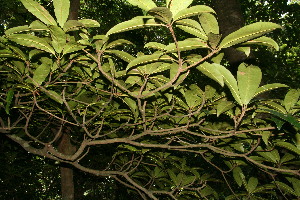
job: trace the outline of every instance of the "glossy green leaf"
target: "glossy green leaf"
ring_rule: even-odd
[[[288,113],[297,102],[300,96],[300,90],[292,89],[286,94],[286,95],[284,99],[283,104],[284,105],[286,110],[287,110]]]
[[[234,179],[235,180],[239,187],[241,187],[244,181],[245,177],[240,167],[236,167],[232,170]]]
[[[76,20],[69,20],[66,22],[65,23],[63,27],[63,30],[66,32],[77,30],[78,30],[83,27],[84,27],[84,25],[78,21]]]
[[[194,6],[184,9],[180,11],[175,15],[174,15],[173,19],[174,21],[192,16],[200,15],[202,13],[215,13],[215,11],[210,7],[203,5],[197,5],[195,6]]]
[[[218,34],[219,34],[219,28],[218,23],[216,18],[213,14],[209,13],[203,13],[199,16],[199,20],[200,22],[202,27],[206,34],[207,36],[209,33]]]
[[[166,2],[168,7],[169,7],[174,17],[179,11],[186,9],[187,8],[188,8],[193,1],[194,0],[183,0],[185,1],[179,0],[167,0]]]
[[[241,105],[243,104],[240,97],[239,92],[239,91],[236,79],[234,77],[230,71],[223,66],[221,65],[215,65],[218,69],[219,71],[222,75],[224,79],[225,84],[228,86],[235,100]]]
[[[143,47],[147,48],[151,48],[157,50],[161,50],[162,52],[165,48],[167,46],[161,43],[155,42],[150,42],[144,45],[146,46]]]
[[[295,153],[299,155],[300,155],[300,149],[293,145],[293,144],[286,142],[278,142],[274,144],[277,146],[279,146],[287,149],[294,152]]]
[[[208,48],[207,43],[204,41],[198,38],[189,38],[187,39],[182,41],[178,41],[178,47],[180,51],[185,51],[194,49],[203,48]],[[177,52],[177,48],[175,43],[171,43],[165,47],[165,50],[169,53],[173,52]]]
[[[142,74],[149,74],[147,75],[153,74],[164,71],[170,68],[170,64],[169,63],[155,62],[156,63],[152,63],[145,65],[142,66],[137,68],[141,73]]]
[[[247,105],[254,96],[256,92],[256,91],[259,87],[262,77],[262,73],[259,67],[251,65],[247,67],[243,62],[239,67],[238,70],[237,75],[238,87],[241,100],[242,104]]]
[[[129,41],[124,39],[119,39],[117,40],[116,40],[112,42],[111,42],[105,46],[107,47],[105,48],[113,48],[117,46],[123,45],[127,45],[125,44],[129,45],[133,43]]]
[[[274,181],[277,186],[282,190],[290,194],[295,195],[296,195],[295,192],[291,187],[284,183],[279,181]]]
[[[183,19],[176,21],[177,27],[185,31],[186,32],[196,36],[206,41],[208,38],[206,34],[202,28],[200,24],[200,23],[195,20],[191,19]]]
[[[255,190],[258,184],[258,179],[255,177],[250,177],[250,178],[247,185],[248,192],[251,193]]]
[[[291,183],[292,183],[294,191],[295,191],[295,195],[298,197],[300,197],[300,186],[299,188],[300,184],[300,180],[296,178],[292,177],[287,177],[287,180]]]
[[[300,129],[300,122],[298,122],[297,118],[289,114],[285,114],[278,112],[274,110],[268,109],[262,109],[267,112],[284,120],[288,122],[295,127],[299,129]]]
[[[186,103],[187,104],[189,108],[194,108],[201,104],[202,100],[203,99],[196,94],[198,93],[195,93],[195,92],[191,90],[186,90],[188,91],[185,91],[184,95]]]
[[[53,0],[54,10],[57,21],[61,28],[62,27],[63,27],[68,18],[69,14],[70,4],[70,0]]]
[[[158,23],[152,18],[154,17],[141,16],[139,16],[124,22],[122,22],[116,25],[109,30],[106,35],[108,36],[112,34],[118,33],[131,30],[137,29],[150,26],[159,26],[163,25]]]
[[[40,5],[37,1],[31,0],[20,0],[26,9],[34,15],[40,20],[46,24],[49,25],[56,25],[56,21],[55,20],[44,7]]]
[[[50,72],[50,66],[46,64],[42,63],[42,64],[38,66],[38,68],[34,71],[33,78],[34,83],[33,81],[33,83],[38,86],[42,84],[45,80],[49,74]]]
[[[148,11],[148,14],[155,17],[156,18],[168,24],[171,22],[172,18],[172,14],[169,8],[163,7],[155,7]]]
[[[0,50],[0,57],[3,58],[7,58],[11,57],[12,58],[16,58],[22,60],[22,57],[16,54],[11,51],[7,50]]]
[[[218,101],[217,108],[217,117],[221,116],[219,115],[225,112],[234,107],[234,103],[230,101],[222,100],[219,102]]]
[[[268,147],[269,143],[269,139],[272,133],[268,131],[264,131],[263,133],[262,131],[262,138],[266,146],[267,145]]]
[[[169,60],[173,59],[169,56],[165,55],[161,53],[159,54],[145,55],[137,57],[137,58],[131,61],[128,65],[126,69],[127,70],[135,66],[144,64],[152,62],[160,61],[165,60]]]
[[[99,21],[98,23],[96,20],[88,19],[82,19],[77,21],[80,23],[81,23],[86,27],[100,27]]]
[[[128,106],[133,114],[133,115],[135,119],[136,120],[138,116],[138,108],[136,102],[132,99],[128,97],[125,97],[123,100]]]
[[[223,39],[219,46],[221,48],[225,48],[253,39],[272,31],[278,28],[281,28],[281,26],[274,23],[268,22],[258,22],[243,27],[236,31],[230,34]]]
[[[280,159],[280,157],[277,150],[275,149],[271,151],[261,152],[257,152],[257,154],[258,154],[266,159],[270,162],[277,163],[279,163]]]
[[[85,48],[86,47],[73,42],[69,42],[64,46],[63,53],[64,55],[70,53],[81,50]]]
[[[219,65],[214,63],[213,64],[207,63],[209,62],[205,62],[201,64],[197,67],[197,69],[210,78],[216,81],[222,86],[224,86],[224,80],[222,75],[218,69],[219,68],[215,66]]]
[[[263,36],[252,40],[246,41],[248,42],[243,43],[243,45],[253,45],[257,44],[258,45],[262,45],[274,48],[277,52],[279,49],[279,47],[277,43],[272,39],[268,37]]]
[[[52,40],[52,45],[55,50],[57,53],[61,53],[66,43],[66,35],[64,31],[59,27],[57,26],[50,26],[49,31],[50,29]]]
[[[128,0],[126,1],[135,6],[137,6],[142,9],[146,11],[147,11],[157,6],[156,5],[152,0]]]
[[[12,34],[15,34],[20,33],[26,31],[30,31],[30,28],[26,25],[22,26],[19,26],[8,29],[5,31],[5,34],[8,36]]]
[[[31,29],[29,30],[36,31],[47,31],[49,30],[47,26],[48,25],[46,25],[42,22],[40,20],[36,20],[32,22],[29,27]]]
[[[251,52],[251,48],[249,47],[239,47],[235,49],[239,51],[240,51],[244,53],[245,53],[245,54],[248,58]]]
[[[46,40],[33,35],[25,34],[15,34],[8,36],[9,39],[19,44],[27,47],[31,47],[35,48],[48,52],[52,54],[55,54],[55,52],[53,48],[46,42]]]
[[[105,52],[114,54],[115,55],[125,61],[129,63],[130,62],[134,60],[135,58],[131,55],[126,52],[117,50],[106,50]]]
[[[272,83],[274,84],[267,84],[262,86],[257,89],[254,95],[255,98],[256,96],[268,91],[279,88],[284,87],[290,87],[284,84],[276,83]]]

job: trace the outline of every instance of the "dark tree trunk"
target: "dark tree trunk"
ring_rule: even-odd
[[[217,14],[220,30],[221,35],[222,34],[223,38],[233,32],[239,29],[244,26],[244,21],[243,14],[241,9],[241,5],[239,0],[213,0],[212,3],[213,7]],[[231,47],[224,49],[225,56],[228,60],[231,66],[231,70],[236,70],[238,65],[241,63],[246,60],[246,55],[242,52],[238,51],[232,47]]]
[[[67,166],[63,165],[60,167],[61,173],[61,184],[62,200],[74,200],[74,188],[73,173],[73,169]],[[70,135],[67,133],[63,133],[63,134],[61,137],[60,144],[59,142],[58,150],[62,153],[67,155],[71,155],[75,153],[76,149],[76,147],[72,145],[70,139]]]
[[[80,0],[71,0],[70,3],[70,13],[68,19],[71,20],[76,20],[78,19],[80,4]]]
[[[66,165],[62,165],[60,169],[61,171],[61,186],[62,200],[74,200],[75,193],[74,190],[73,169]],[[72,145],[71,140],[70,134],[68,132],[64,132],[61,137],[60,143],[59,144],[59,148],[58,148],[60,152],[67,155],[71,155],[75,153],[76,149],[76,147]],[[80,0],[71,0],[70,3],[70,11],[68,19],[71,20],[77,20],[78,18],[79,11],[80,5]]]

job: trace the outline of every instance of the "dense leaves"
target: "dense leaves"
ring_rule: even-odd
[[[119,22],[104,33],[99,34],[91,29],[100,25],[97,21],[85,19],[67,21],[66,9],[60,6],[64,4],[69,5],[69,1],[53,0],[54,12],[48,11],[35,0],[22,0],[24,7],[38,19],[28,26],[15,27],[6,31],[5,35],[1,37],[1,75],[6,81],[1,85],[0,118],[0,132],[30,153],[71,166],[83,172],[104,178],[107,183],[92,191],[121,190],[126,186],[126,191],[132,199],[232,199],[237,197],[253,199],[272,199],[279,195],[288,198],[299,198],[299,128],[300,94],[299,89],[291,89],[281,98],[259,98],[262,93],[275,89],[288,87],[284,84],[276,83],[262,85],[263,73],[259,67],[242,63],[235,75],[227,69],[221,52],[228,47],[234,47],[248,54],[252,44],[271,46],[278,50],[278,44],[272,39],[263,35],[281,27],[271,22],[258,22],[245,26],[222,39],[213,9],[207,6],[191,5],[192,1],[167,1],[161,4],[150,0],[145,1],[131,0],[127,2],[142,9],[145,15]],[[150,29],[155,33],[168,33],[172,41],[151,41],[142,46],[134,46],[134,41],[130,42],[125,33]],[[76,152],[70,155],[59,152],[58,142],[63,133],[69,133]],[[176,27],[191,35],[179,40]],[[195,72],[203,74],[196,79],[188,79]],[[118,194],[113,194],[111,198],[118,199]],[[209,82],[205,76],[216,82]],[[86,188],[86,195],[92,192]]]

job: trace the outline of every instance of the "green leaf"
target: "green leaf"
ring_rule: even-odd
[[[64,55],[70,53],[81,50],[85,48],[85,46],[80,45],[74,42],[69,42],[64,46],[63,51],[63,53]]]
[[[46,25],[39,20],[36,20],[32,22],[29,27],[31,29],[29,30],[36,31],[47,31],[49,30],[47,26],[48,25]]]
[[[262,35],[272,31],[278,28],[281,28],[281,26],[274,23],[268,22],[258,22],[243,27],[236,31],[230,34],[223,39],[219,46],[219,48],[226,48],[240,43],[245,42],[252,39],[256,38]]]
[[[297,102],[300,96],[300,90],[292,89],[286,94],[286,95],[284,99],[283,104],[285,107],[288,113],[293,107]]]
[[[234,103],[230,101],[222,100],[219,102],[218,101],[217,108],[217,117],[221,116],[219,115],[234,107]]]
[[[278,142],[274,144],[277,146],[279,146],[287,149],[296,153],[296,154],[300,155],[300,149],[293,145],[293,144],[286,142]]]
[[[201,102],[201,97],[198,96],[196,92],[195,94],[195,92],[191,90],[187,90],[184,94],[185,99],[187,104],[189,108],[194,108],[201,104],[202,100]]]
[[[279,49],[279,47],[277,43],[272,39],[268,37],[263,36],[252,40],[246,41],[248,42],[243,43],[243,45],[254,45],[252,44],[262,45],[275,48],[276,51],[280,50]]]
[[[189,38],[187,39],[182,41],[178,41],[178,47],[180,51],[185,51],[194,49],[203,48],[208,48],[207,43],[204,41],[198,38]],[[175,43],[171,43],[165,47],[165,49],[168,53],[177,52],[177,48]]]
[[[166,70],[170,68],[170,64],[169,63],[155,62],[156,63],[152,63],[145,65],[142,66],[137,68],[139,72],[140,71],[143,75],[145,74],[149,74],[147,75],[158,73]]]
[[[290,87],[284,84],[276,83],[272,83],[274,84],[270,84],[264,85],[258,88],[255,93],[253,97],[256,97],[258,95],[268,91],[282,87]]]
[[[124,39],[119,39],[117,40],[116,40],[112,42],[111,42],[108,44],[107,44],[106,48],[113,48],[120,45],[132,44],[133,43],[129,41]]]
[[[242,102],[239,93],[239,91],[236,79],[234,77],[230,71],[223,66],[221,65],[215,65],[218,69],[219,71],[222,75],[224,79],[225,84],[228,86],[235,100],[241,105],[242,105]]]
[[[286,177],[289,182],[292,183],[293,187],[294,190],[297,197],[300,197],[300,186],[299,188],[300,184],[300,180],[296,178],[292,177]]]
[[[200,22],[202,27],[206,34],[207,36],[209,33],[218,34],[219,34],[219,28],[218,23],[216,18],[213,14],[207,13],[203,13],[199,16],[199,20]]]
[[[269,142],[268,142],[270,137],[272,133],[269,131],[263,131],[262,134],[262,138],[266,146],[270,145],[269,144]]]
[[[161,53],[158,54],[146,55],[144,55],[140,56],[131,61],[128,65],[126,69],[127,70],[135,66],[144,64],[152,62],[160,61],[165,60],[169,60],[173,59],[169,56],[165,55]]]
[[[179,0],[167,0],[166,2],[168,7],[169,7],[174,17],[179,11],[186,9],[193,1],[194,0],[183,0],[185,1]]]
[[[148,11],[148,14],[155,17],[156,18],[167,24],[169,24],[171,22],[172,18],[172,14],[169,8],[163,7],[155,7]]]
[[[233,175],[234,179],[238,185],[240,187],[241,187],[244,181],[245,177],[240,167],[236,167],[231,171],[233,171]]]
[[[47,90],[46,92],[45,90],[46,95],[48,96],[52,99],[61,104],[63,104],[63,100],[61,96],[56,92],[51,90]]]
[[[268,109],[261,109],[284,120],[288,122],[292,125],[299,129],[300,129],[300,123],[296,120],[298,119],[290,114],[285,114],[278,112],[274,110]]]
[[[131,30],[137,29],[150,26],[160,26],[163,24],[156,23],[152,16],[137,16],[130,20],[123,22],[120,23],[116,25],[109,30],[106,35],[108,36],[112,34],[118,33]]]
[[[208,38],[201,26],[200,23],[195,20],[191,19],[184,19],[176,21],[177,27],[185,31],[202,39],[206,41]]]
[[[100,27],[99,21],[98,23],[96,20],[88,19],[82,19],[77,21],[80,23],[81,23],[86,27]]]
[[[239,51],[240,51],[244,53],[245,53],[245,54],[248,58],[251,52],[251,48],[249,47],[239,47],[235,49]]]
[[[271,162],[275,163],[279,163],[280,159],[280,157],[277,150],[275,148],[274,150],[267,152],[257,152],[257,154],[258,154],[266,159]]]
[[[215,11],[210,7],[203,5],[196,5],[198,6],[193,6],[182,10],[180,11],[175,15],[174,15],[173,19],[174,21],[192,16],[200,15],[202,13],[215,13]]]
[[[165,49],[166,45],[156,42],[150,42],[144,45],[146,46],[143,47],[147,48],[150,48],[163,51]]]
[[[70,0],[53,0],[54,10],[57,21],[61,28],[62,27],[63,27],[68,18],[69,14],[70,4]]]
[[[129,63],[130,62],[134,60],[135,58],[131,55],[126,52],[117,50],[106,50],[105,52],[114,54],[115,55],[125,61]]]
[[[157,6],[156,5],[152,0],[128,0],[126,1],[135,6],[137,6],[142,9],[146,11],[147,11]]]
[[[13,102],[14,93],[14,89],[12,88],[10,89],[9,89],[6,95],[6,99],[5,112],[8,114],[10,114],[10,109],[11,105]]]
[[[123,100],[128,106],[133,114],[133,115],[135,119],[136,120],[138,116],[138,108],[136,102],[132,99],[128,97],[125,97]]]
[[[69,20],[66,22],[65,23],[63,27],[63,30],[66,32],[78,30],[83,27],[84,27],[84,25],[76,20]]]
[[[180,183],[178,179],[177,178],[177,177],[174,172],[170,169],[167,170],[167,171],[171,179],[177,187]]]
[[[247,185],[248,192],[251,193],[255,190],[258,184],[258,179],[254,177],[250,177],[250,178]]]
[[[49,13],[46,9],[37,2],[33,0],[20,0],[26,9],[34,15],[40,20],[46,24],[49,25],[56,25],[56,21],[55,20]]]
[[[25,34],[16,34],[8,36],[9,39],[19,44],[27,47],[31,47],[39,49],[50,53],[55,55],[55,52],[53,48],[48,44],[46,40],[33,35]]]
[[[275,184],[279,186],[278,187],[284,191],[289,193],[290,194],[296,195],[295,192],[291,187],[286,184],[279,181],[274,181]]]
[[[10,36],[8,35],[19,33],[26,31],[30,31],[30,28],[26,25],[22,26],[19,26],[8,29],[5,31],[5,35]]]
[[[216,81],[223,87],[224,85],[224,80],[222,75],[218,69],[219,68],[215,66],[219,65],[214,63],[213,64],[207,63],[209,62],[205,62],[201,64],[197,67],[197,69],[210,78]]]
[[[41,85],[47,77],[48,76],[50,72],[51,66],[48,65],[44,63],[42,63],[42,64],[38,66],[38,67],[34,72],[33,76],[33,80],[35,85],[38,84],[37,86]]]
[[[50,26],[50,28],[49,28],[51,33],[52,41],[52,45],[55,50],[57,53],[61,53],[66,43],[66,35],[65,33],[60,27],[56,26]]]
[[[247,105],[254,96],[256,91],[259,87],[262,77],[262,73],[259,67],[251,65],[247,67],[246,66],[243,62],[239,67],[238,70],[237,75],[238,87],[241,100],[242,104]]]

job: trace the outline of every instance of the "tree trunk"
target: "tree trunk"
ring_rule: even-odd
[[[64,165],[60,167],[61,173],[61,186],[62,200],[74,200],[74,188],[73,173],[73,169],[67,166],[64,166]],[[70,139],[70,135],[67,133],[63,133],[59,144],[58,149],[61,153],[68,155],[71,155],[75,153],[76,149],[71,143]]]
[[[80,4],[80,0],[71,0],[70,3],[70,13],[68,19],[71,20],[76,20],[78,19]]]
[[[74,200],[74,186],[73,173],[73,169],[66,165],[62,165],[60,168],[61,172],[61,186],[62,200]],[[75,153],[76,149],[76,147],[72,145],[70,138],[71,140],[71,138],[69,133],[63,132],[59,145],[58,150],[62,153],[67,155],[71,155]],[[77,20],[78,18],[79,11],[80,5],[80,0],[71,0],[70,3],[70,8],[68,20]]]
[[[244,26],[244,21],[243,14],[241,9],[241,5],[239,0],[213,0],[212,3],[213,7],[217,14],[220,29],[220,33],[221,33],[223,38],[233,32],[239,29]],[[238,51],[234,48],[233,47],[229,47],[229,48],[224,49],[225,56],[228,60],[231,66],[231,70],[236,70],[238,65],[244,61],[245,61],[247,57],[246,56],[243,52]]]

